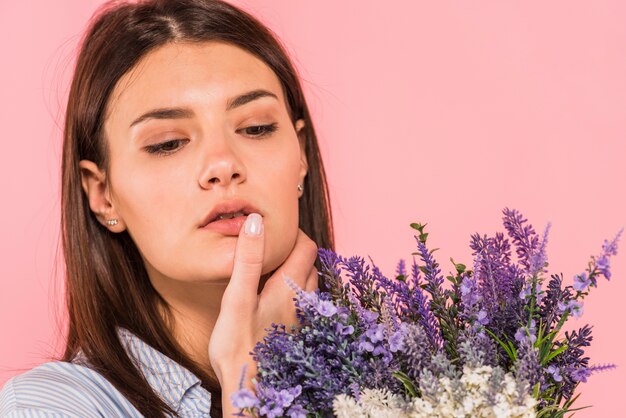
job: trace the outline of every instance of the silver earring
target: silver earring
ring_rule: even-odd
[[[299,192],[302,192],[303,190],[303,186],[302,184],[298,184],[298,185],[297,187]]]
[[[106,221],[106,224],[110,226],[114,226],[118,224],[118,219],[110,219]]]

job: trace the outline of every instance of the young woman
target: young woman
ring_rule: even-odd
[[[329,198],[315,132],[296,71],[273,34],[249,14],[219,0],[154,0],[128,4],[112,3],[100,10],[85,35],[73,78],[66,113],[62,167],[62,224],[69,325],[66,350],[61,360],[39,366],[8,381],[0,394],[0,417],[231,416],[230,396],[239,386],[242,366],[247,365],[247,386],[256,369],[249,353],[271,323],[296,324],[293,293],[284,280],[285,275],[307,290],[318,288],[317,247],[334,248]]]

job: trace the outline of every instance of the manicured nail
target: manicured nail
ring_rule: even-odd
[[[261,235],[263,228],[262,216],[256,213],[252,213],[247,216],[245,223],[245,233],[249,235]]]

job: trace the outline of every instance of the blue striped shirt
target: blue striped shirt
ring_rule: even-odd
[[[70,363],[57,361],[45,363],[8,380],[0,393],[0,417],[53,417],[57,418],[114,417],[142,417],[138,410],[110,383],[100,374],[88,367],[86,360],[80,352]],[[118,335],[127,353],[141,371],[152,388],[181,417],[210,417],[211,394],[202,387],[200,379],[188,370],[147,344],[131,332],[123,328],[118,328]]]

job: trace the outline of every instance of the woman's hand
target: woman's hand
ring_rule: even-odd
[[[298,286],[310,292],[318,288],[318,273],[314,265],[317,255],[317,245],[300,229],[293,249],[285,261],[268,279],[261,293],[257,293],[263,266],[264,248],[264,234],[261,215],[249,214],[237,240],[232,276],[223,296],[220,311],[209,344],[209,359],[222,387],[224,413],[232,407],[229,397],[231,393],[237,390],[243,366],[247,365],[246,387],[251,388],[250,378],[256,376],[256,366],[250,353],[258,341],[262,341],[266,329],[273,323],[283,323],[289,329],[291,324],[298,325],[294,302],[295,292],[284,282],[284,276],[289,276]],[[254,233],[254,220],[259,221],[257,230],[259,234]]]

